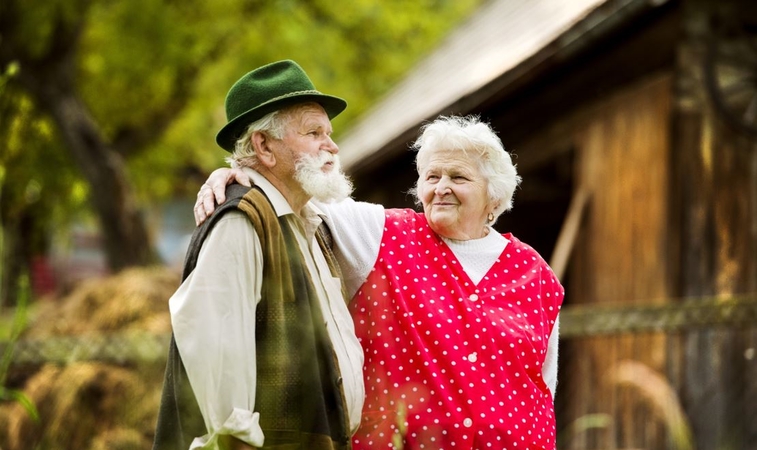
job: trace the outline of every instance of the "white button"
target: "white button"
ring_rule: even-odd
[[[477,301],[479,298],[477,294],[472,294],[471,296],[470,294],[469,300],[472,301]]]
[[[475,352],[473,353],[472,353],[467,357],[469,362],[474,363],[476,362],[477,358],[477,353]]]
[[[467,428],[471,427],[473,423],[472,420],[473,419],[467,418],[463,420],[463,425]]]

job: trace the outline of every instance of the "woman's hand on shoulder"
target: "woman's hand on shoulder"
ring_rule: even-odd
[[[204,222],[206,218],[210,216],[214,210],[216,205],[224,202],[226,186],[233,183],[234,181],[245,186],[251,186],[249,178],[241,169],[224,168],[220,168],[213,171],[198,192],[196,202],[194,206],[194,215],[196,223],[198,226]]]

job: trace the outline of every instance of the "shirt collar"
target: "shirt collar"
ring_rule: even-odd
[[[288,202],[276,187],[261,174],[255,170],[250,168],[245,167],[241,169],[250,177],[253,184],[261,188],[270,201],[278,218],[290,214],[296,215]],[[319,224],[325,216],[322,210],[311,201],[308,201],[302,210],[302,218],[309,222],[317,221]]]

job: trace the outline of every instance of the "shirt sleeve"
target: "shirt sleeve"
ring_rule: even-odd
[[[331,203],[316,203],[326,216],[325,220],[331,230],[335,245],[334,252],[342,271],[348,298],[352,298],[367,277],[374,265],[378,256],[380,245],[383,235],[385,219],[384,206],[365,202],[357,202],[352,199],[347,199],[341,202]]]
[[[549,338],[547,351],[544,363],[542,367],[542,375],[544,380],[551,392],[554,400],[556,392],[558,365],[559,324],[559,313],[556,320]]]
[[[207,429],[207,435],[195,437],[189,449],[213,449],[217,447],[218,436],[228,434],[255,447],[263,446],[264,436],[259,424],[259,413],[254,412],[256,379],[255,314],[260,297],[262,277],[262,251],[259,239],[253,227],[244,215],[238,212],[230,212],[220,219],[203,243],[196,266],[169,301],[169,306],[175,340]]]

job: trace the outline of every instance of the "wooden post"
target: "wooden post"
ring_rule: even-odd
[[[670,229],[669,246],[671,283],[674,295],[680,297],[718,296],[753,292],[757,286],[755,220],[757,198],[755,160],[756,143],[725,122],[714,106],[712,94],[705,82],[707,52],[714,36],[714,25],[723,20],[739,20],[750,0],[738,0],[719,2],[704,0],[687,0],[682,3],[682,39],[679,44],[676,65],[671,148]],[[755,347],[755,336],[728,330],[706,330],[687,334],[685,338],[670,341],[669,373],[675,381],[692,423],[698,450],[739,447],[756,441],[754,422],[749,424],[744,417],[755,417],[755,370],[745,364],[744,350]],[[743,397],[743,393],[751,393],[752,401]]]

